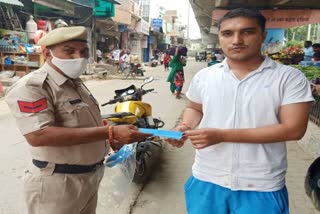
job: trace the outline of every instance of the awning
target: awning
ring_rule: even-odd
[[[121,3],[119,1],[115,0],[106,0],[106,1],[111,3],[120,5]]]
[[[9,4],[19,6],[24,6],[23,3],[22,3],[18,0],[0,0],[0,3]]]
[[[115,0],[96,0],[95,3],[95,11],[94,13],[97,18],[107,18],[114,17],[115,15],[115,10],[114,3],[110,2]]]

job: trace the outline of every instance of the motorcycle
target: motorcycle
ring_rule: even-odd
[[[145,71],[142,65],[141,66],[141,61],[138,55],[130,55],[130,63],[128,67],[128,69],[126,73],[126,77],[127,79],[130,75],[134,78],[136,75],[143,76]]]
[[[142,64],[134,63],[130,63],[129,69],[127,73],[126,72],[126,77],[127,79],[130,75],[134,78],[136,75],[143,76],[144,76],[144,73],[145,71],[141,65]]]
[[[151,57],[151,62],[150,60],[151,66],[152,67],[156,67],[158,65],[158,61],[155,57]]]
[[[134,125],[139,128],[146,128],[157,129],[165,126],[163,121],[152,116],[152,106],[147,103],[142,101],[142,96],[155,90],[153,89],[142,89],[145,85],[153,81],[153,77],[148,77],[150,78],[145,79],[143,84],[138,88],[134,85],[130,85],[129,87],[122,89],[115,90],[115,94],[114,98],[103,104],[101,106],[116,104],[115,109],[115,113],[102,115],[102,118],[107,120],[109,125],[113,125],[130,124]],[[136,168],[135,173],[133,178],[133,182],[138,183],[143,183],[149,178],[151,169],[157,159],[162,151],[164,142],[158,137],[153,136],[146,139],[137,143],[137,146],[135,147],[136,159]]]

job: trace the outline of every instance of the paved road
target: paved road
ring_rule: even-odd
[[[144,186],[132,185],[123,203],[119,205],[112,203],[112,198],[108,197],[108,193],[115,191],[109,187],[113,176],[111,170],[106,170],[99,193],[99,199],[97,213],[102,214],[114,213],[117,214],[150,214],[181,214],[185,213],[185,208],[183,194],[183,184],[190,174],[194,155],[194,151],[190,145],[180,149],[175,149],[169,146],[165,148],[159,165],[156,169],[150,182]],[[0,192],[0,214],[15,214],[22,213],[21,196],[20,192],[21,188],[23,172],[30,159],[28,152],[26,143],[20,134],[11,115],[8,108],[2,98],[0,101],[0,133],[2,137],[0,148],[0,181],[2,185]],[[319,148],[320,141],[315,140],[319,133],[319,128],[311,124],[306,137],[298,144],[295,142],[288,143],[288,153],[289,165],[287,179],[287,185],[289,190],[291,213],[296,214],[313,214],[317,213],[308,199],[304,194],[303,185],[304,176],[307,168],[315,156],[319,154],[318,152],[308,153],[304,151],[313,148]],[[176,100],[171,94],[165,79],[168,73],[164,71],[162,67],[147,68],[146,76],[154,76],[157,80],[150,84],[150,88],[155,88],[156,93],[152,93],[145,96],[143,99],[153,105],[153,114],[159,117],[166,122],[165,128],[169,129],[175,126],[187,101],[186,99]],[[113,90],[133,84],[140,84],[142,80],[117,80],[95,80],[87,81],[86,84],[100,103],[107,101],[113,96]],[[207,65],[203,62],[198,62],[190,61],[186,69],[186,84],[185,91],[192,76],[201,68]],[[110,106],[102,109],[103,113],[110,113],[114,108]]]

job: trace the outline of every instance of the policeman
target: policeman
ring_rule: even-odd
[[[6,96],[6,100],[16,120],[18,127],[30,146],[32,162],[25,176],[24,194],[27,205],[28,213],[47,214],[80,214],[94,213],[97,205],[97,191],[104,172],[103,160],[109,149],[109,144],[106,139],[115,143],[120,141],[125,144],[135,142],[143,139],[149,135],[138,132],[136,127],[129,125],[111,127],[103,126],[98,103],[79,78],[85,69],[88,63],[87,30],[83,27],[65,27],[55,29],[39,40],[38,44],[47,47],[44,51],[46,62],[41,68],[27,75],[11,87]]]

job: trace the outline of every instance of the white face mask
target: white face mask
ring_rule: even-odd
[[[50,52],[53,58],[52,59],[52,63],[56,66],[67,76],[73,79],[75,79],[79,77],[86,69],[89,62],[88,59],[84,58],[68,59],[61,59],[54,56],[51,50],[50,51]]]

